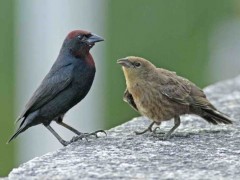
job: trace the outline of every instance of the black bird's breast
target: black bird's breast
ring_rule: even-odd
[[[85,61],[77,60],[70,65],[73,66],[71,74],[72,79],[71,82],[67,88],[66,88],[62,91],[53,99],[45,105],[40,109],[40,113],[43,118],[47,120],[51,120],[62,114],[64,114],[70,109],[82,100],[88,93],[92,85],[95,75],[95,71],[96,71],[94,66],[89,66]]]
[[[96,72],[95,66],[91,66],[85,62],[82,62],[74,66],[73,73],[73,80],[71,84],[70,89],[72,91],[73,95],[72,94],[73,100],[80,101],[86,96],[90,89],[92,85],[95,75],[95,70]]]

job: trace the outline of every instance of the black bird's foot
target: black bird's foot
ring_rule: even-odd
[[[97,138],[101,137],[97,134],[100,133],[104,133],[107,137],[107,133],[103,130],[97,130],[97,131],[90,133],[81,133],[80,135],[76,136],[73,137],[70,142],[77,142],[75,141],[86,139],[88,142],[88,138],[91,136],[95,136]]]
[[[61,140],[60,143],[64,146],[66,146],[70,144],[72,142],[70,141]]]
[[[70,141],[70,143],[75,142],[79,140],[87,139],[85,140],[88,141],[88,134],[87,133],[83,133],[77,136],[74,136]]]
[[[90,133],[85,133],[85,135],[90,136],[96,136],[94,137],[99,138],[100,136],[99,137],[98,133],[102,133],[106,135],[107,137],[107,133],[103,130],[97,130],[97,131]]]

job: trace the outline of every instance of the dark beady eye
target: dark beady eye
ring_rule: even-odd
[[[80,41],[81,40],[83,36],[82,35],[78,35],[77,37]]]
[[[140,67],[141,65],[141,63],[137,62],[135,62],[134,65],[136,67]]]

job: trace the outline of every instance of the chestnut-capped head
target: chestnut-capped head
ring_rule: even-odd
[[[104,41],[105,40],[101,37],[90,32],[82,30],[74,30],[68,34],[64,42],[63,47],[63,48],[67,48],[74,56],[81,56],[79,57],[86,55],[93,46],[98,42]]]
[[[152,72],[155,68],[155,67],[152,63],[145,59],[140,57],[130,56],[128,57],[117,60],[119,61],[116,62],[122,66],[125,77],[128,78],[134,79],[135,78],[145,78],[147,75],[148,77],[149,72]]]

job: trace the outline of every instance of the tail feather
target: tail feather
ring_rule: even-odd
[[[25,131],[28,127],[27,126],[25,122],[24,124],[25,120],[23,120],[20,125],[16,133],[8,140],[7,145],[9,143],[14,139],[21,133]]]
[[[224,124],[232,124],[232,120],[230,120],[227,116],[220,112],[216,110],[212,109],[207,109],[207,108],[205,109],[201,109],[207,114],[203,116],[208,122],[216,125],[217,124],[223,123]]]
[[[23,117],[19,116],[21,117],[19,117],[15,120],[14,124],[18,123]]]
[[[216,125],[219,123],[215,121],[217,120],[214,120],[211,116],[205,115],[203,117],[208,123]]]

